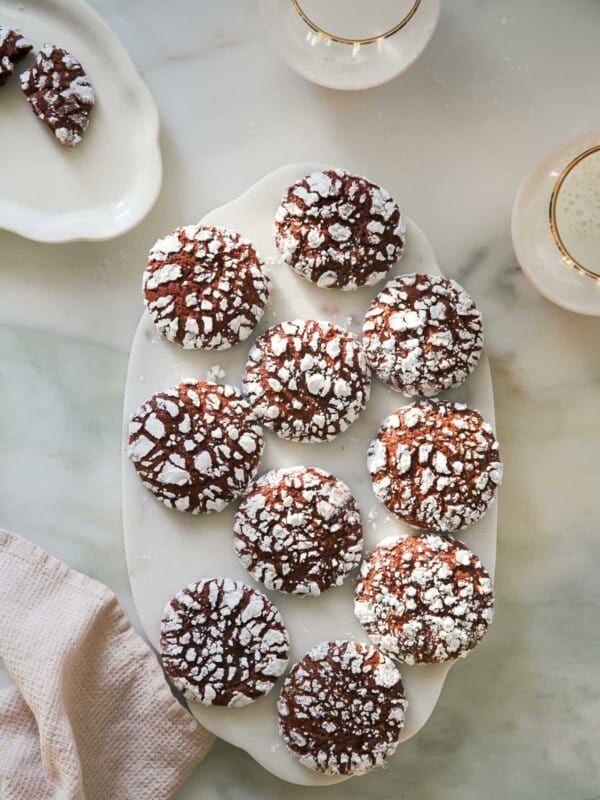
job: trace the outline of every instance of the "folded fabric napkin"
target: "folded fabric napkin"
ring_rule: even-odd
[[[114,594],[101,584],[73,570],[20,537],[0,531],[0,655],[16,686],[0,691],[0,799],[5,800],[159,800],[169,798],[211,746],[213,739],[173,697],[154,654],[134,631],[121,610]]]

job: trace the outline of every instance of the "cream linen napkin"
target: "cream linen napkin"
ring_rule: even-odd
[[[169,798],[211,746],[213,739],[172,696],[154,654],[130,626],[113,593],[101,584],[73,570],[20,537],[0,531],[0,655],[16,686],[0,692],[0,800],[159,800]]]

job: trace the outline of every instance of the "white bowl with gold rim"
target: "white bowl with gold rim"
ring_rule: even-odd
[[[512,235],[515,252],[523,271],[533,284],[547,299],[568,310],[587,315],[600,315],[600,131],[581,135],[565,143],[550,154],[525,178],[517,194],[512,214]]]
[[[365,89],[385,83],[398,75],[410,66],[421,53],[434,33],[440,13],[441,0],[325,0],[261,0],[261,11],[271,39],[276,49],[292,68],[308,80],[329,88],[349,90]]]

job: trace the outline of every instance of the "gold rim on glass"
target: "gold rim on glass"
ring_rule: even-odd
[[[550,200],[549,213],[549,217],[550,229],[554,240],[563,258],[568,264],[589,277],[600,282],[600,274],[588,268],[574,257],[565,244],[561,236],[558,225],[557,216],[557,207],[560,192],[567,178],[573,170],[584,160],[595,153],[600,152],[600,145],[596,145],[583,152],[573,159],[563,170],[559,176],[553,189]]]
[[[411,8],[401,21],[389,29],[378,35],[364,38],[355,39],[338,36],[323,29],[308,16],[301,6],[299,0],[291,0],[293,6],[295,10],[305,23],[317,34],[329,40],[340,44],[356,46],[376,43],[392,36],[408,24],[415,14],[421,4],[421,0],[415,0]]]

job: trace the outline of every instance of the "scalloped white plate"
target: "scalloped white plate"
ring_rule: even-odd
[[[159,120],[154,102],[125,48],[100,17],[81,0],[36,0],[32,2],[0,0],[0,25],[16,27],[35,45],[34,52],[48,41],[64,47],[80,60],[96,90],[96,101],[88,130],[82,142],[73,149],[62,147],[51,132],[35,116],[20,89],[19,74],[33,63],[34,53],[16,66],[15,73],[0,91],[0,227],[37,241],[48,242],[112,238],[132,228],[146,215],[155,202],[162,181],[162,167],[158,140]]]
[[[134,597],[142,624],[153,645],[158,646],[160,621],[164,606],[179,589],[193,580],[211,576],[231,576],[260,588],[237,562],[232,543],[233,506],[218,515],[197,516],[171,511],[158,502],[142,485],[131,463],[123,456],[123,517],[126,554]],[[272,220],[287,185],[322,165],[295,163],[272,172],[234,201],[209,213],[202,222],[232,227],[252,239],[264,259],[273,261],[273,297],[258,331],[262,331],[277,320],[313,317],[332,320],[357,333],[370,300],[382,286],[351,292],[326,291],[313,286],[277,260],[272,237]],[[278,466],[312,465],[327,469],[345,480],[357,498],[363,515],[366,550],[371,550],[379,540],[395,532],[407,532],[407,527],[390,515],[374,496],[366,468],[366,449],[384,417],[407,401],[374,379],[370,402],[358,421],[332,443],[304,444],[286,442],[265,430],[266,446],[259,473]],[[124,442],[130,413],[151,394],[187,377],[206,378],[208,369],[218,364],[226,373],[225,381],[239,384],[250,343],[220,353],[186,351],[162,339],[145,313],[137,330],[131,352],[124,405]],[[341,781],[340,777],[322,776],[299,764],[287,751],[277,732],[276,703],[279,685],[266,697],[239,710],[190,704],[193,714],[213,733],[242,748],[272,773],[283,779],[304,785],[322,785]],[[291,661],[297,661],[312,645],[328,639],[350,637],[359,640],[368,640],[353,614],[352,592],[355,579],[351,577],[344,586],[327,591],[318,598],[268,593],[282,612],[291,634]],[[450,664],[401,668],[410,705],[401,741],[411,738],[424,725],[435,706]],[[467,402],[494,424],[494,402],[488,362],[486,356],[465,385],[446,396]],[[419,271],[441,274],[431,248],[422,231],[409,219],[405,256],[390,274]],[[478,553],[492,574],[495,566],[497,512],[495,503],[485,518],[460,537]]]

